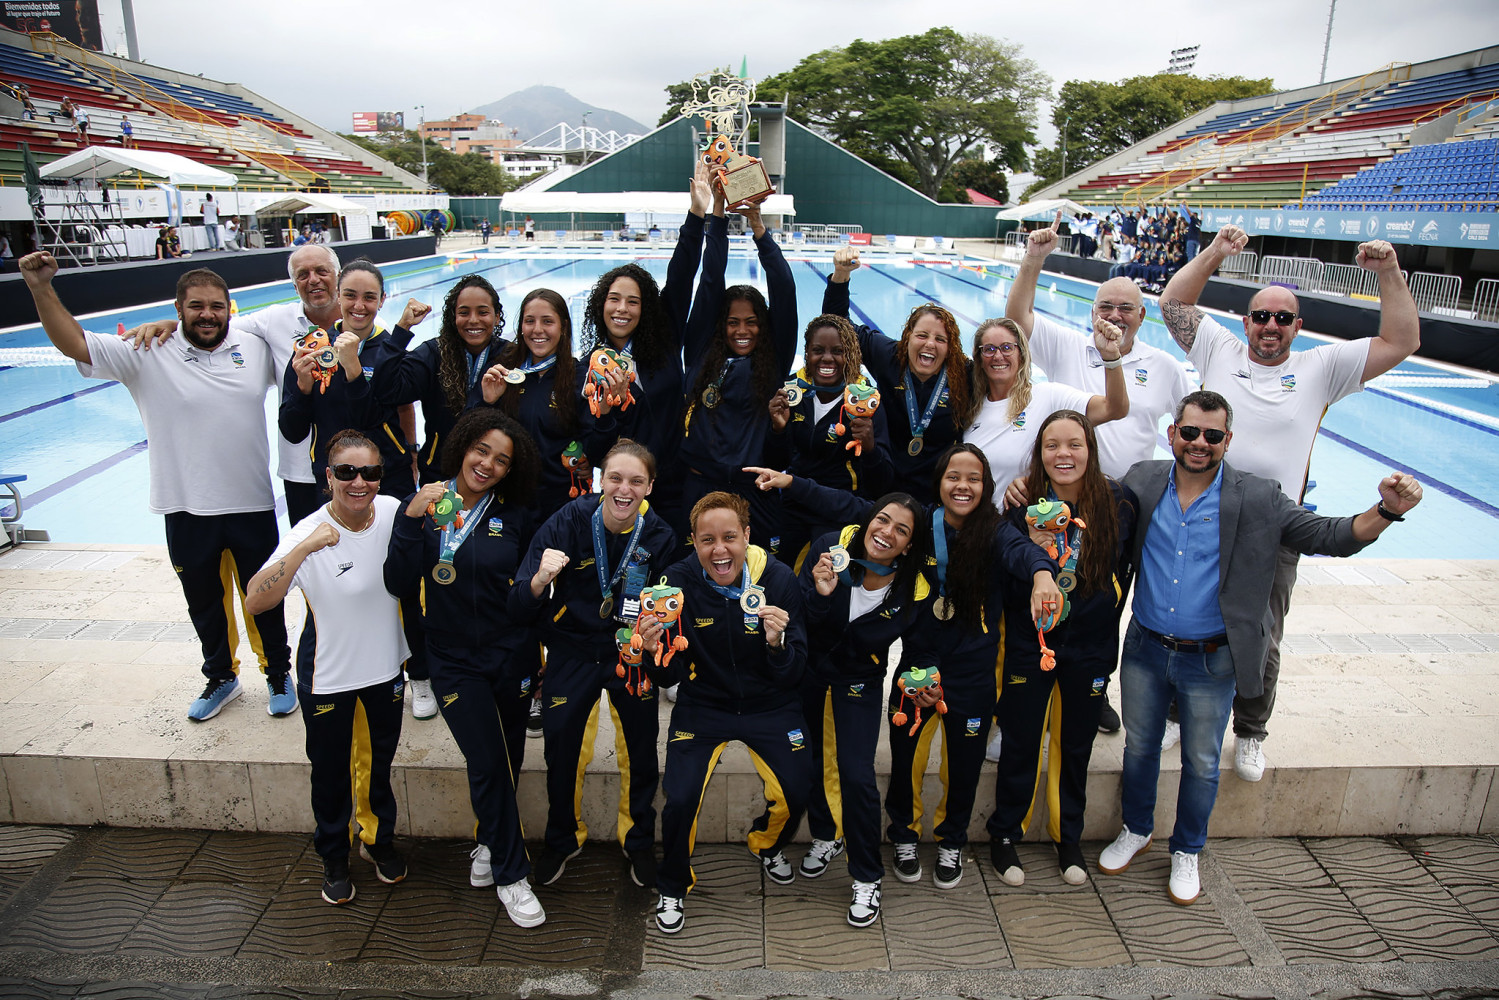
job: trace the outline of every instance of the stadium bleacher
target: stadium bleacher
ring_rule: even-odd
[[[1304,204],[1334,210],[1356,210],[1378,206],[1393,210],[1493,211],[1499,204],[1499,179],[1494,172],[1499,153],[1499,137],[1482,137],[1416,147],[1307,197]]]

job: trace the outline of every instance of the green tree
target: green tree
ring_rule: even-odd
[[[1003,203],[1009,200],[1008,179],[1002,165],[997,161],[986,161],[979,157],[972,157],[960,161],[955,165],[950,176],[950,181],[957,190],[957,201],[969,201],[965,190],[971,189]]]
[[[981,35],[963,35],[946,26],[922,34],[870,42],[862,39],[806,57],[795,68],[759,83],[762,94],[789,95],[788,113],[859,156],[899,177],[906,172],[884,166],[893,163],[908,170],[914,186],[932,198],[940,197],[954,167],[981,141],[999,149],[998,162],[1015,170],[1027,166],[1026,145],[1033,144],[1038,102],[1050,96],[1050,79],[1022,54],[1018,45]]]
[[[1062,135],[1066,137],[1066,167],[1069,174],[1126,148],[1219,101],[1243,99],[1273,91],[1272,78],[1217,77],[1202,78],[1181,74],[1161,74],[1131,78],[1116,84],[1100,81],[1068,81],[1062,85],[1051,119],[1059,131],[1058,142],[1047,157],[1036,154],[1036,171],[1047,185],[1062,177]]]
[[[450,151],[430,139],[424,144],[429,183],[451,195],[499,195],[515,188],[520,182],[482,154],[471,152],[460,155]],[[420,175],[422,171],[423,147],[419,133],[410,130],[390,136],[343,135],[369,151],[412,173]]]
[[[682,104],[694,96],[690,80],[668,85],[664,88],[667,98],[667,106],[660,117],[657,123],[658,128],[665,125],[679,116]]]

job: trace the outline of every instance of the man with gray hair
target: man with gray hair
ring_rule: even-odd
[[[1208,280],[1224,260],[1241,252],[1249,239],[1241,228],[1225,225],[1209,246],[1172,276],[1159,301],[1165,326],[1199,372],[1202,386],[1222,394],[1239,414],[1241,444],[1236,450],[1236,467],[1278,483],[1285,496],[1298,505],[1303,501],[1312,449],[1325,409],[1403,361],[1420,346],[1419,315],[1392,245],[1382,240],[1360,244],[1355,263],[1377,275],[1380,292],[1380,325],[1377,337],[1322,344],[1309,350],[1292,352],[1292,344],[1303,324],[1298,297],[1287,287],[1272,284],[1255,294],[1243,319],[1244,341],[1195,306]],[[1279,645],[1301,554],[1288,546],[1279,552],[1271,594],[1262,690],[1257,694],[1242,693],[1234,702],[1235,771],[1243,781],[1260,781],[1267,762],[1262,747],[1275,700],[1280,661]]]

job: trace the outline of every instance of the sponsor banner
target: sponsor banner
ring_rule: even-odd
[[[1203,209],[1201,229],[1214,232],[1229,224],[1238,226],[1251,235],[1265,235],[1309,239],[1328,239],[1358,242],[1381,238],[1395,244],[1421,244],[1450,247],[1499,248],[1499,212],[1389,212],[1378,210],[1358,212],[1335,212],[1303,209]]]
[[[102,50],[100,23],[97,0],[0,0],[0,26],[23,33],[54,33],[81,47],[96,50]]]
[[[404,130],[404,112],[354,112],[352,117],[353,123],[353,132],[357,134],[373,133]]]

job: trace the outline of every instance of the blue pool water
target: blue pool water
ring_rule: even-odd
[[[1424,505],[1404,524],[1395,526],[1366,554],[1385,557],[1499,558],[1499,380],[1413,359],[1330,409],[1312,457],[1310,477],[1317,484],[1307,497],[1322,513],[1354,513],[1372,504],[1378,479],[1396,469],[1412,473],[1427,487]],[[34,326],[0,331],[0,473],[25,473],[26,527],[46,530],[54,541],[155,544],[163,542],[161,518],[147,512],[148,479],[145,435],[129,393],[119,384],[83,379]],[[521,250],[449,258],[427,258],[387,266],[388,301],[380,316],[382,324],[392,326],[410,295],[439,307],[446,290],[463,273],[481,272],[498,288],[511,332],[521,296],[536,286],[552,287],[571,303],[576,326],[585,296],[599,273],[632,259],[664,281],[669,247],[642,252],[587,252],[577,255]],[[1001,314],[1009,283],[1005,266],[875,259],[855,276],[851,294],[857,319],[897,336],[910,307],[933,299],[953,310],[968,337],[981,319]],[[1074,328],[1085,328],[1094,287],[1084,282],[1043,275],[1036,308]],[[832,265],[829,253],[788,251],[797,284],[799,315],[805,319],[820,311],[823,282]],[[101,332],[173,315],[170,301],[82,318],[84,327]],[[288,281],[232,292],[242,314],[294,297]],[[754,256],[735,250],[726,281],[765,285]],[[1180,357],[1152,304],[1142,338]],[[418,339],[436,335],[436,315],[417,328]],[[1303,350],[1321,342],[1305,332],[1294,345]],[[269,426],[274,429],[274,403],[268,399]]]

